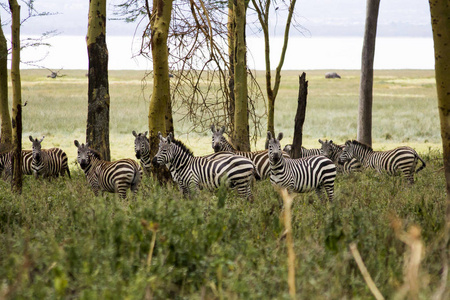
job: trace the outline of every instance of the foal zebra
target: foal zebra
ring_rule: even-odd
[[[301,150],[301,158],[318,155],[323,155],[322,149],[313,148],[311,149],[304,148],[302,145]],[[283,151],[287,153],[291,158],[292,156],[292,144],[287,144],[283,149]]]
[[[41,149],[41,143],[45,137],[44,136],[39,140],[29,136],[29,138],[32,143],[32,159],[31,166],[32,172],[35,178],[38,178],[41,174],[45,178],[58,177],[59,175],[64,176],[66,171],[70,179],[70,172],[68,166],[68,160],[67,156],[65,152],[59,148]]]
[[[3,177],[7,181],[11,180],[12,176],[12,160],[13,152],[6,152],[0,154],[0,175],[1,177],[4,170],[5,172]],[[22,174],[25,175],[32,175],[31,163],[32,161],[32,151],[30,150],[22,150]]]
[[[112,162],[106,161],[101,159],[100,155],[97,151],[90,149],[88,143],[81,144],[75,139],[74,144],[78,149],[77,156],[77,160],[94,192],[95,196],[98,196],[99,190],[114,193],[118,193],[120,198],[125,199],[128,187],[136,195],[142,175],[142,170],[138,163],[131,159],[122,159]]]
[[[337,145],[331,140],[327,140],[323,141],[321,139],[317,140],[322,144],[322,149],[323,155],[331,159],[336,166],[339,173],[349,174],[348,173],[361,171],[362,167],[361,163],[355,158],[347,161],[343,164],[338,163],[339,156],[340,156],[344,149],[344,145]]]
[[[344,163],[354,158],[361,162],[362,166],[365,168],[372,168],[379,172],[385,171],[390,175],[394,175],[401,171],[410,184],[414,184],[414,172],[417,173],[421,170],[426,167],[425,161],[419,156],[415,150],[409,147],[399,147],[395,149],[386,151],[375,151],[370,147],[355,140],[348,140],[345,144],[343,151],[339,157],[339,162]],[[423,164],[416,171],[416,166],[419,159]]]
[[[270,169],[268,155],[268,150],[264,150],[252,152],[248,152],[240,151],[236,150],[232,144],[223,136],[224,130],[225,132],[225,127],[216,130],[214,125],[211,125],[212,134],[212,147],[216,153],[222,151],[228,151],[245,157],[251,160],[254,164],[262,180],[270,176]],[[283,151],[283,157],[289,158],[289,155]]]
[[[150,153],[150,146],[149,141],[146,135],[147,135],[148,131],[144,133],[140,133],[138,134],[134,131],[132,131],[132,133],[135,137],[135,154],[137,159],[140,160],[140,163],[142,167],[146,174],[149,174],[151,169],[151,163],[152,159]]]
[[[159,149],[152,162],[157,165],[166,165],[171,172],[173,178],[185,196],[188,196],[192,190],[206,188],[210,190],[216,189],[222,184],[237,190],[237,194],[250,200],[252,199],[251,184],[254,176],[258,177],[254,164],[247,158],[228,152],[220,152],[201,157],[197,157],[180,141],[174,139],[171,133],[165,139],[159,131],[158,135],[160,139]]]
[[[278,137],[275,139],[269,131],[267,135],[269,151],[269,158],[271,170],[270,180],[272,184],[285,188],[290,192],[302,193],[315,190],[320,200],[323,199],[322,188],[324,188],[329,201],[332,201],[334,196],[334,184],[336,176],[336,167],[330,159],[324,156],[312,156],[304,158],[292,159],[283,157],[280,144],[283,134],[279,133]]]

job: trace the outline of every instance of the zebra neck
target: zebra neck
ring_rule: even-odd
[[[147,151],[144,155],[144,152],[141,156],[141,159],[140,160],[142,164],[146,167],[150,167],[151,165],[151,163],[152,159],[149,151]]]
[[[224,138],[222,138],[222,142],[223,148],[222,146],[222,151],[226,151],[235,152],[238,150],[234,148],[234,147],[229,141]]]
[[[102,161],[93,156],[90,156],[90,162],[83,171],[86,175],[87,176],[91,174],[95,170],[96,166],[98,166]]]
[[[281,156],[278,162],[273,162],[273,160],[269,160],[269,164],[272,171],[272,172],[276,172],[284,169],[286,163],[284,158],[285,157]]]

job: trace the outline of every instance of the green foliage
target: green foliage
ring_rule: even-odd
[[[30,176],[25,177],[23,195],[10,194],[8,183],[0,182],[2,199],[0,203],[0,276],[3,292],[8,291],[11,298],[79,298],[142,299],[147,292],[157,299],[216,297],[255,299],[267,298],[288,299],[286,252],[284,240],[279,240],[284,230],[282,223],[282,206],[279,196],[268,181],[256,183],[254,189],[255,199],[253,203],[236,197],[235,193],[220,189],[215,193],[200,191],[190,199],[183,199],[178,189],[171,186],[163,187],[146,176],[136,199],[129,192],[129,199],[123,201],[113,194],[94,197],[82,173],[74,170],[71,180],[60,178],[52,181],[36,180]],[[405,226],[416,224],[422,228],[422,237],[427,248],[419,276],[427,279],[421,288],[422,298],[429,298],[438,283],[441,268],[439,234],[444,224],[445,183],[441,169],[442,164],[435,152],[425,155],[428,165],[417,177],[416,184],[411,187],[401,178],[369,172],[338,177],[336,184],[336,200],[332,203],[321,202],[314,193],[299,194],[294,201],[292,222],[296,255],[296,284],[299,295],[305,299],[370,298],[371,294],[348,250],[349,242],[356,242],[368,269],[381,291],[387,298],[391,298],[403,281],[403,256],[406,249],[404,244],[398,240],[389,224],[394,215],[404,220]],[[150,268],[145,268],[153,233],[143,228],[141,219],[157,224],[156,243]]]

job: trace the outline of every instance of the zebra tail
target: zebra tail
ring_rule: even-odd
[[[424,160],[418,155],[417,154],[417,158],[422,162],[422,166],[417,169],[416,172],[417,173],[426,167],[426,164]]]

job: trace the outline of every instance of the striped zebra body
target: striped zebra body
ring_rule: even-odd
[[[130,188],[133,193],[136,194],[143,174],[143,172],[139,164],[135,161],[131,159],[122,159],[112,162],[102,160],[98,152],[89,148],[88,143],[80,145],[76,139],[74,143],[78,149],[77,160],[94,192],[95,196],[98,196],[98,191],[114,193],[118,193],[120,198],[125,199],[128,188]]]
[[[192,190],[201,189],[205,188],[211,190],[215,190],[222,184],[237,190],[239,195],[248,199],[252,199],[251,184],[254,177],[257,173],[254,165],[249,159],[229,152],[220,152],[205,156],[197,157],[181,142],[173,138],[171,133],[166,139],[159,133],[160,142],[158,152],[153,159],[153,163],[159,165],[166,165],[170,170],[174,180],[179,186],[184,195],[189,195]]]
[[[151,164],[152,158],[150,152],[150,144],[148,139],[146,135],[147,135],[148,132],[142,133],[137,134],[134,130],[132,133],[135,137],[135,154],[137,159],[140,160],[140,165],[141,163],[142,168],[147,175],[149,175],[151,170]]]
[[[58,177],[59,175],[64,176],[66,171],[70,179],[70,172],[68,166],[68,160],[67,156],[65,152],[59,148],[41,149],[41,142],[43,141],[44,137],[40,140],[31,138],[33,136],[29,136],[30,140],[32,143],[32,159],[31,166],[32,172],[35,178],[41,176],[44,178]]]
[[[331,140],[327,140],[323,141],[319,139],[318,141],[322,144],[322,148],[321,148],[323,155],[331,159],[337,168],[337,172],[347,174],[354,172],[358,172],[362,170],[362,165],[356,158],[352,158],[352,159],[344,162],[344,164],[341,164],[338,162],[339,158],[343,151],[345,146],[343,145],[337,145]]]
[[[13,152],[6,152],[1,154],[0,155],[0,176],[2,176],[6,181],[10,181],[12,178],[12,160]],[[32,151],[30,150],[22,150],[22,174],[25,175],[32,175],[32,170],[31,166],[32,158]]]
[[[343,163],[354,158],[361,162],[362,166],[365,168],[369,168],[374,169],[379,172],[385,172],[390,175],[394,175],[400,173],[407,179],[410,184],[414,184],[414,174],[425,168],[426,164],[423,159],[419,156],[415,150],[409,147],[399,147],[395,149],[386,151],[375,151],[370,147],[355,140],[351,141],[350,140],[345,143],[344,149],[339,158],[339,162]],[[416,170],[418,160],[422,161],[422,166]]]
[[[329,201],[332,201],[334,196],[334,184],[336,176],[336,167],[330,159],[324,156],[312,156],[304,158],[294,159],[286,158],[281,155],[281,150],[280,141],[283,136],[281,132],[276,139],[268,131],[269,150],[269,157],[272,174],[270,176],[270,180],[273,185],[285,188],[290,192],[303,193],[315,190],[321,200],[323,197],[322,189],[324,189]]]
[[[252,161],[256,168],[261,179],[265,179],[269,177],[270,173],[270,166],[268,156],[268,150],[264,150],[251,152],[237,151],[234,147],[223,135],[225,127],[216,130],[214,125],[212,125],[211,128],[213,134],[212,139],[212,147],[216,153],[223,151],[227,151],[247,158]],[[287,158],[289,158],[289,156],[286,152],[282,154]]]
[[[313,148],[309,149],[306,148],[302,146],[301,149],[301,157],[303,158],[311,156],[319,155],[323,155],[322,149]],[[283,151],[287,153],[291,158],[292,156],[292,144],[287,144],[283,149]]]

